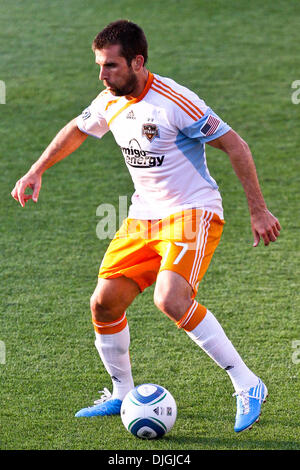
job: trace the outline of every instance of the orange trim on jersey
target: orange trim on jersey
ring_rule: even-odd
[[[161,81],[154,77],[154,81],[153,85],[161,89],[167,93],[169,93],[188,108],[192,112],[196,115],[199,119],[204,116],[204,113],[193,103],[183,95],[179,93],[172,89],[172,88]]]
[[[111,322],[96,322],[93,318],[93,325],[96,332],[100,334],[113,334],[117,333],[121,331],[126,327],[127,323],[126,313],[124,313],[118,320]]]
[[[117,103],[120,98],[117,98],[119,99],[109,101],[106,106],[105,108],[105,112],[109,107],[110,106],[115,103]]]
[[[182,328],[187,331],[191,331],[202,321],[205,316],[207,312],[207,311],[206,307],[205,307],[194,300],[191,306],[180,320],[175,323],[179,327],[177,328]]]
[[[145,87],[142,93],[137,97],[130,100],[121,108],[116,112],[108,122],[108,126],[110,126],[110,125],[117,116],[126,109],[133,104],[137,103],[143,99],[145,97],[149,90],[152,84],[154,78],[153,74],[149,71],[147,82]]]
[[[109,90],[105,88],[105,89],[100,92],[98,96],[99,96],[109,93]]]
[[[180,104],[174,99],[169,95],[160,91],[161,90],[155,89],[152,85],[151,89],[154,91],[155,91],[165,97],[172,101],[176,104],[191,117],[194,121],[198,121],[198,118],[193,115],[184,107]]]

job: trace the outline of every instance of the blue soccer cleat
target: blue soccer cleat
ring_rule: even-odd
[[[86,417],[105,416],[116,415],[120,414],[120,412],[122,401],[119,399],[112,399],[110,393],[107,388],[103,388],[105,389],[101,392],[102,394],[101,398],[95,401],[93,406],[81,409],[75,415],[75,417]]]
[[[262,404],[266,401],[268,394],[267,388],[263,382],[259,379],[258,385],[247,390],[235,393],[233,396],[236,396],[237,400],[237,410],[235,423],[234,430],[236,432],[240,432],[247,429],[251,429],[253,424],[259,421],[259,417],[261,413],[261,408]]]

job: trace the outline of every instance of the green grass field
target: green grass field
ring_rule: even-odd
[[[163,2],[138,0],[46,1],[12,0],[0,4],[0,79],[6,83],[6,104],[0,104],[1,278],[0,338],[7,351],[1,364],[0,449],[5,450],[49,449],[167,450],[295,450],[300,448],[299,419],[299,355],[295,347],[300,341],[299,316],[299,125],[300,106],[292,103],[292,83],[300,78],[300,3],[296,0],[237,1],[167,0]],[[253,153],[264,195],[270,210],[281,220],[282,232],[277,244],[252,248],[252,238],[245,196],[226,155],[209,147],[207,153],[210,171],[218,182],[223,196],[226,222],[223,238],[196,298],[213,311],[245,361],[269,386],[269,399],[263,410],[260,425],[238,436],[233,431],[235,401],[229,377],[153,306],[153,287],[138,297],[127,313],[131,332],[131,359],[136,384],[150,382],[162,384],[172,392],[178,404],[178,419],[171,433],[161,440],[145,441],[136,439],[125,430],[119,417],[87,420],[74,419],[74,412],[97,399],[97,391],[110,386],[110,380],[103,368],[94,345],[94,335],[90,317],[89,299],[97,280],[98,267],[110,240],[98,240],[96,208],[104,202],[118,206],[119,196],[132,196],[133,186],[120,152],[110,134],[100,142],[90,137],[77,152],[45,173],[38,205],[29,202],[24,209],[9,196],[14,184],[28,169],[63,125],[81,112],[99,92],[101,86],[90,45],[94,37],[108,22],[126,17],[142,25],[149,40],[149,70],[170,77],[194,90],[248,142]]]

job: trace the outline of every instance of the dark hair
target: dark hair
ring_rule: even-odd
[[[100,50],[107,46],[118,44],[121,46],[121,54],[126,60],[129,67],[133,59],[138,55],[142,55],[144,58],[144,63],[146,63],[148,58],[148,44],[143,30],[136,24],[128,20],[118,20],[107,25],[95,38],[92,44],[93,52],[97,49]]]

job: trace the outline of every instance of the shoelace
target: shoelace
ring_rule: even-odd
[[[237,404],[238,412],[242,414],[246,414],[249,413],[249,395],[248,391],[243,391],[239,392],[235,392],[232,396],[236,396],[238,397]]]
[[[104,390],[98,392],[102,394],[100,398],[100,399],[94,401],[94,403],[95,405],[104,403],[105,402],[110,399],[112,395],[111,395],[110,391],[106,388],[104,388]]]

